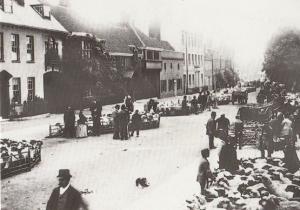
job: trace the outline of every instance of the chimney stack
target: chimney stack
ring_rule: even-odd
[[[150,23],[149,28],[149,37],[152,38],[156,39],[157,40],[161,40],[161,33],[160,31],[161,25],[159,20],[154,20]]]

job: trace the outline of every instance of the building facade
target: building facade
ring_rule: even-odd
[[[59,71],[62,54],[62,41],[65,35],[66,31],[49,12],[49,8],[38,1],[32,0],[24,1],[4,0],[0,2],[0,32],[1,54],[1,71],[0,75],[1,81],[1,117],[8,117],[10,113],[12,104],[19,107],[18,112],[22,112],[22,104],[26,101],[32,101],[36,97],[44,98],[45,94],[44,84],[45,74],[49,71]]]
[[[184,54],[180,52],[170,51],[162,51],[162,59],[163,65],[162,69],[160,73],[160,94],[162,98],[164,97],[168,97],[180,95],[183,95],[184,92],[183,81],[184,57]]]

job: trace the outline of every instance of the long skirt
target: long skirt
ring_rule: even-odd
[[[87,137],[87,125],[83,124],[79,124],[76,128],[76,138],[80,138]]]

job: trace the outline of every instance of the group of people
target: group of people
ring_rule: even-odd
[[[284,158],[286,166],[290,171],[294,171],[298,170],[300,166],[300,162],[296,153],[295,144],[297,140],[297,135],[300,135],[299,130],[299,111],[297,115],[297,119],[294,118],[294,116],[287,113],[284,114],[280,112],[273,115],[271,120],[267,123],[265,123],[262,130],[262,134],[260,140],[260,144],[261,156],[265,158],[265,149],[267,152],[267,156],[270,158],[275,149],[275,142],[279,142],[282,144],[277,146],[282,148],[284,153]]]
[[[64,126],[65,124],[64,131],[64,137],[68,138],[81,137],[86,137],[87,135],[87,127],[86,123],[87,121],[87,117],[83,114],[83,110],[80,110],[78,115],[79,119],[77,121],[77,127],[75,127],[76,118],[74,109],[70,106],[68,106],[65,111],[64,114]],[[97,101],[93,101],[90,107],[90,110],[93,122],[93,130],[92,128],[93,135],[98,136],[100,135],[100,119],[102,111],[102,105],[99,100]]]
[[[217,108],[217,103],[215,95],[215,91],[211,92],[211,93],[207,90],[203,90],[199,93],[198,97],[194,96],[190,102],[191,106],[191,113],[198,113],[199,111],[202,112],[207,109],[210,111],[211,109],[211,105],[213,108]],[[181,103],[183,113],[187,115],[189,111],[188,108],[189,110],[187,103],[188,105],[187,95],[183,96],[183,99]]]
[[[130,121],[130,112],[128,108],[125,104],[122,104],[120,108],[120,105],[116,105],[114,111],[112,112],[113,122],[113,139],[117,140],[118,139],[124,140],[128,140],[129,137],[134,135],[134,132],[136,132],[136,136],[139,137],[139,133],[141,124],[141,115],[140,115],[138,110],[136,110],[132,116],[132,120],[131,118],[132,124],[132,129],[130,134],[128,126]]]
[[[217,137],[226,142],[228,139],[228,133],[230,125],[230,122],[228,118],[226,118],[225,114],[223,114],[218,118],[216,120],[216,112],[212,110],[210,119],[207,121],[206,128],[206,134],[208,135],[209,141],[209,147],[210,149],[214,149],[215,148],[214,143],[214,138]],[[242,121],[239,120],[239,116],[237,116],[237,121],[234,123],[236,124],[235,128],[237,133],[240,134],[243,128]],[[242,144],[241,139],[237,140],[237,142],[241,145]]]
[[[124,140],[128,140],[131,135],[132,137],[136,131],[136,136],[139,137],[139,135],[142,119],[141,121],[141,116],[138,110],[137,111],[136,109],[131,118],[131,132],[129,132],[129,129],[130,115],[134,110],[134,106],[133,101],[130,96],[126,96],[124,100],[124,104],[120,105],[115,105],[114,111],[112,112],[113,124],[113,139],[118,140],[116,139]]]

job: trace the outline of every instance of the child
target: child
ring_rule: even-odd
[[[204,149],[202,150],[201,151],[202,159],[199,165],[197,178],[197,182],[199,182],[201,189],[201,194],[204,195],[205,193],[205,189],[208,185],[208,178],[213,179],[213,176],[211,172],[209,162],[207,158],[209,157],[209,149]]]
[[[139,138],[139,133],[141,122],[141,115],[140,115],[138,110],[136,110],[132,117],[132,129],[131,136],[133,136],[135,131],[136,131],[137,138],[138,136]]]

